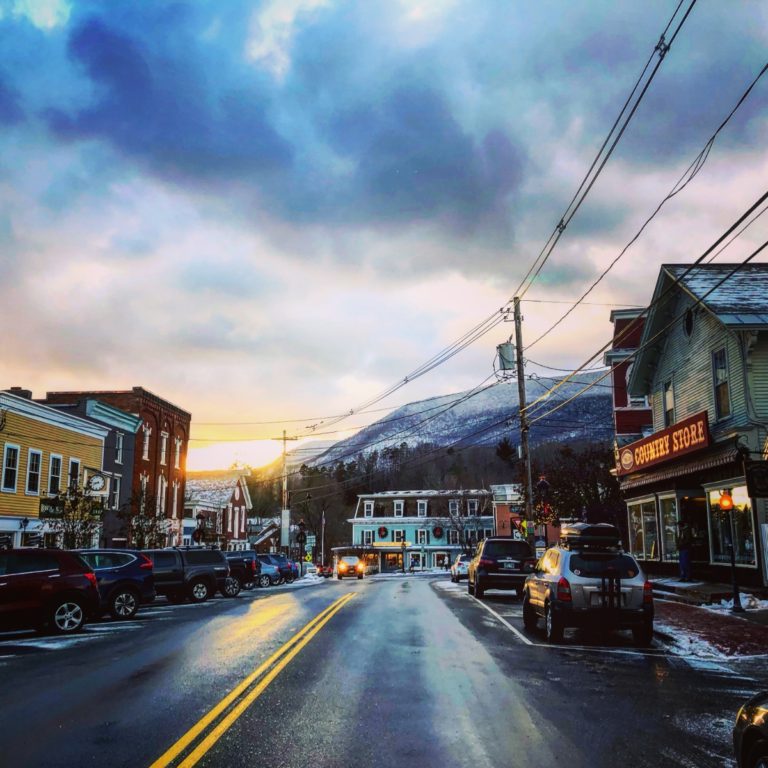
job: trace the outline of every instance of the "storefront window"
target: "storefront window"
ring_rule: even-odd
[[[662,528],[662,553],[664,561],[677,561],[679,557],[676,547],[676,542],[677,524],[679,517],[677,499],[674,497],[666,497],[659,500]]]
[[[631,552],[640,559],[658,559],[659,555],[658,535],[655,500],[650,500],[628,505],[629,514],[630,546]]]
[[[754,566],[756,562],[754,529],[752,509],[745,485],[730,489],[733,500],[733,526],[735,545],[735,560],[737,564]],[[711,535],[712,559],[714,563],[730,563],[731,529],[731,516],[729,512],[720,510],[719,503],[722,489],[710,490],[708,494]]]

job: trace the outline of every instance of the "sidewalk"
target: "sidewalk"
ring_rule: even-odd
[[[697,581],[691,582],[681,582],[675,578],[652,578],[655,603],[656,630],[661,637],[674,645],[676,652],[697,655],[726,657],[768,655],[768,594],[760,590],[741,590],[741,604],[746,610],[741,613],[732,613],[732,587],[728,584]]]

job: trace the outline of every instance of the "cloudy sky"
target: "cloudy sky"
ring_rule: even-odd
[[[0,0],[0,320],[5,386],[22,385],[41,395],[47,390],[144,386],[194,413],[190,467],[260,459],[250,448],[229,441],[216,455],[199,451],[220,441],[268,438],[285,428],[297,435],[324,416],[347,412],[387,388],[505,303],[551,233],[676,5],[678,0],[511,2],[507,0],[226,0],[70,2],[63,0]],[[567,301],[578,296],[637,230],[763,66],[768,48],[768,12],[760,2],[700,0],[665,60],[618,149],[526,299]],[[659,263],[693,260],[765,189],[766,83],[762,82],[719,139],[701,175],[675,199],[589,299],[598,305],[647,303]],[[473,388],[491,373],[495,347],[512,332],[507,324],[377,407]],[[610,337],[609,306],[582,306],[529,356],[539,362],[568,368],[579,364]],[[526,337],[542,331],[568,305],[524,302]],[[738,260],[765,236],[768,225],[759,222],[720,258]],[[337,427],[355,427],[382,414],[352,416]]]

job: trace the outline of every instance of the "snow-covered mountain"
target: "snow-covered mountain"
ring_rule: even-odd
[[[506,380],[482,389],[432,398],[408,404],[399,408],[350,437],[337,443],[306,463],[325,464],[341,460],[350,460],[359,454],[407,443],[412,446],[423,442],[439,446],[494,445],[506,436],[515,446],[519,441],[517,381]],[[609,440],[613,437],[612,400],[609,379],[596,382],[600,374],[588,373],[579,375],[530,409],[532,444],[550,441],[581,440]],[[543,396],[561,380],[541,377],[526,380],[526,400],[530,405]],[[582,391],[587,383],[595,383],[594,387],[548,416],[552,408]]]

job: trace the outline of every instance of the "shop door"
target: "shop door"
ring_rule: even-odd
[[[383,560],[383,568],[384,572],[393,572],[402,570],[403,564],[403,558],[402,553],[385,553]]]
[[[690,524],[694,542],[691,552],[691,562],[709,563],[710,558],[709,532],[708,527],[706,497],[683,497],[680,501],[681,519]]]

